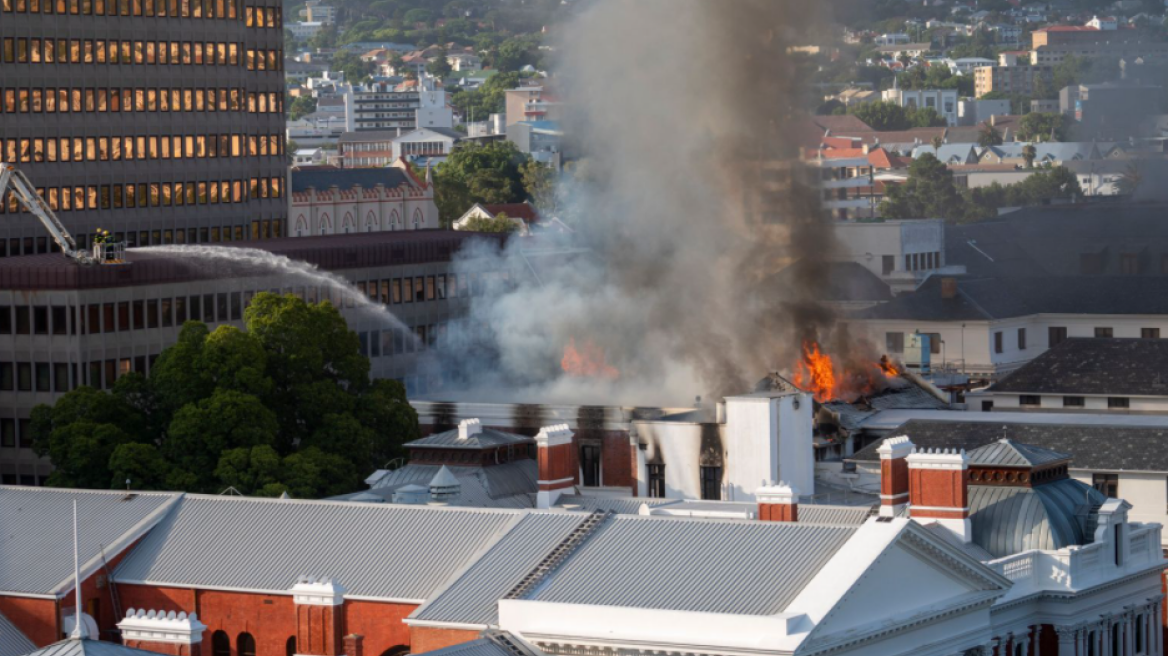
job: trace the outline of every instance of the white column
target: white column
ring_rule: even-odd
[[[1022,656],[1029,656],[1030,634],[1029,630],[1025,633],[1015,636],[1015,644],[1014,649],[1016,652],[1018,646],[1022,646]]]
[[[1058,656],[1076,656],[1079,639],[1079,632],[1075,627],[1054,625],[1054,629],[1058,638]]]
[[[1163,642],[1162,619],[1161,611],[1163,600],[1159,598],[1152,606],[1151,629],[1149,637],[1149,644],[1154,645],[1154,649],[1153,654],[1160,656],[1163,652]]]

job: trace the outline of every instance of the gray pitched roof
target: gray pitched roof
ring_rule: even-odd
[[[986,466],[1019,467],[1029,467],[1071,459],[1069,455],[1036,446],[1017,443],[1009,439],[1002,439],[978,448],[968,453],[970,464]]]
[[[1024,424],[1015,423],[912,420],[891,431],[889,435],[908,435],[917,446],[924,448],[962,448],[968,452],[999,440],[1006,434],[1015,443],[1031,445],[1070,455],[1072,468],[1094,471],[1143,471],[1168,472],[1168,429],[1160,428],[1092,425]],[[884,440],[879,440],[859,451],[850,459],[862,462],[877,462],[879,458],[876,450]]]
[[[483,427],[480,432],[469,436],[464,440],[459,438],[459,430],[455,429],[438,433],[406,443],[407,448],[458,448],[477,449],[511,445],[528,444],[534,443],[533,438],[521,435]]]
[[[1097,505],[1105,500],[1104,495],[1082,482],[1072,479],[1063,479],[1031,488],[1019,487],[970,485],[969,490],[970,519],[974,543],[998,558],[1032,549],[1055,550],[1071,545],[1088,544],[1092,539],[1084,527],[1085,514],[1089,511],[1088,500]]]
[[[956,298],[942,299],[940,276],[931,276],[914,293],[898,296],[892,301],[856,312],[852,316],[863,319],[912,319],[920,321],[972,321],[1000,319],[1040,314],[1105,315],[1168,314],[1168,277],[1134,276],[1054,276],[965,279],[959,279]]]
[[[4,615],[0,613],[0,656],[22,656],[36,650],[35,644],[7,619]]]
[[[380,184],[392,189],[403,185],[414,186],[406,172],[396,167],[383,167],[379,168],[291,170],[291,186],[293,192],[302,192],[311,187],[319,191],[323,191],[335,186],[344,191],[360,185],[363,189],[371,189]]]
[[[444,622],[481,625],[494,625],[498,623],[497,602],[509,592],[547,556],[549,552],[588,517],[582,513],[534,512],[526,515],[467,569],[452,580],[450,585],[413,613],[410,618],[431,622]]]
[[[1168,253],[1168,223],[1163,220],[1165,209],[1164,204],[1145,204],[1094,203],[1083,205],[1059,205],[1027,208],[990,220],[946,227],[946,264],[964,266],[971,276],[984,277],[1075,276],[1085,274],[1083,254],[1097,253],[1103,275],[1121,274],[1120,262],[1122,254],[1138,254],[1139,274],[1162,277],[1161,258]],[[1097,172],[1101,172],[1109,163],[1095,162]]]
[[[542,582],[530,598],[541,601],[703,612],[769,615],[781,613],[836,552],[856,531],[855,527],[810,526],[793,523],[650,517],[615,515],[602,524],[571,558]]]
[[[78,640],[72,639],[66,639],[33,651],[26,652],[26,656],[158,656],[157,652],[153,652],[124,646],[116,643],[91,639]]]
[[[108,561],[158,521],[176,495],[160,493],[136,493],[15,487],[0,486],[0,564],[0,591],[36,594],[57,594],[73,589],[73,500],[78,502],[80,557],[83,573],[102,566],[102,554]]]
[[[615,512],[619,514],[638,514],[642,505],[647,505],[651,508],[679,502],[674,499],[651,498],[645,497],[600,497],[581,495],[560,495],[555,506],[572,510]]]
[[[449,577],[521,516],[515,511],[321,501],[309,501],[187,495],[124,560],[114,573],[115,581],[276,592],[288,591],[300,575],[327,576],[339,581],[349,596],[417,602],[427,599]]]
[[[1168,396],[1168,340],[1083,338],[1067,340],[1046,351],[988,388],[992,392],[1010,392],[1044,394],[1130,396]]]
[[[528,644],[521,642],[505,631],[487,631],[479,639],[454,645],[444,648],[427,652],[427,656],[542,656],[542,652]]]

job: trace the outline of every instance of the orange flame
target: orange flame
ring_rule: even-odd
[[[821,352],[818,343],[810,342],[803,345],[803,359],[796,364],[792,382],[799,388],[812,393],[817,400],[823,402],[835,398],[836,382],[833,363],[831,357]]]
[[[575,377],[588,377],[614,380],[620,377],[619,370],[607,364],[604,350],[589,340],[582,341],[581,346],[578,350],[574,338],[570,338],[569,342],[565,348],[561,364],[562,369],[567,375]]]
[[[900,375],[900,371],[896,364],[886,355],[882,355],[879,361],[879,367],[886,377],[895,377]]]

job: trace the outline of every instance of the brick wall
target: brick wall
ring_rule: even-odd
[[[17,627],[38,647],[44,647],[56,641],[60,638],[57,617],[57,604],[54,600],[14,597],[0,597],[0,612]]]
[[[611,487],[618,487],[631,488],[635,494],[635,474],[633,470],[633,464],[635,456],[629,443],[629,437],[627,431],[605,431],[602,440],[602,455],[603,485]]]
[[[290,596],[227,591],[168,588],[121,583],[118,588],[124,607],[197,612],[200,620],[208,627],[204,634],[205,647],[203,656],[212,656],[212,637],[216,631],[223,630],[231,640],[234,656],[238,634],[250,632],[256,641],[257,656],[284,656],[288,639],[297,634],[297,612]],[[340,627],[341,635],[362,634],[364,656],[379,656],[388,651],[410,646],[410,631],[402,620],[416,609],[417,605],[346,600]]]
[[[446,629],[427,627],[410,627],[412,654],[419,654],[475,640],[480,637],[480,632],[472,630]]]
[[[914,517],[932,517],[939,518],[964,516],[959,510],[968,507],[967,497],[969,470],[918,469],[914,468],[909,470],[910,488],[910,496],[913,507],[912,513]],[[923,510],[918,511],[918,507],[954,508],[954,512]]]

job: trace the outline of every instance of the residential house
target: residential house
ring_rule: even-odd
[[[898,59],[903,56],[914,58],[919,58],[923,56],[932,49],[932,43],[907,43],[877,47],[876,51],[885,58]]]
[[[325,164],[325,156],[323,148],[303,148],[295,151],[293,161],[293,166],[319,166]]]
[[[975,69],[981,67],[994,65],[994,60],[977,57],[967,57],[965,58],[951,59],[946,62],[952,73],[956,75],[972,75]]]
[[[558,121],[562,119],[562,109],[560,100],[548,89],[543,86],[519,86],[521,87],[505,91],[505,106],[507,126],[524,121]]]
[[[518,230],[525,234],[530,233],[532,228],[541,221],[540,213],[530,202],[499,204],[482,204],[476,203],[452,224],[453,230],[465,230],[469,221],[474,218],[492,220],[503,215],[515,223]]]
[[[911,37],[905,33],[885,33],[873,37],[873,43],[878,46],[887,46],[907,44],[911,42]]]
[[[947,267],[944,260],[945,224],[942,219],[912,219],[908,220],[886,220],[878,222],[837,222],[832,225],[836,246],[833,257],[858,264],[876,276],[896,294],[913,291],[927,276],[944,272],[952,274],[965,273],[962,267]]]
[[[957,109],[958,93],[956,89],[904,89],[895,87],[882,92],[882,100],[907,109],[932,108],[947,121],[948,125],[953,126],[957,125],[958,119]]]

